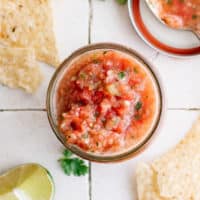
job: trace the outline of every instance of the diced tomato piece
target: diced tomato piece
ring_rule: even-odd
[[[112,105],[111,105],[109,100],[108,99],[104,99],[101,103],[100,106],[100,110],[101,114],[106,114],[109,110],[110,108],[111,110]]]
[[[84,89],[80,92],[78,92],[77,97],[77,98],[81,103],[86,104],[93,102],[92,101],[92,91],[89,91],[91,90],[84,88],[86,89]]]
[[[114,109],[119,116],[123,116],[125,114],[126,108],[122,106],[118,107],[114,108]]]
[[[77,118],[72,119],[71,123],[70,124],[70,125],[73,130],[77,130],[82,131],[82,125],[81,127],[82,121],[81,119],[77,117]]]
[[[128,82],[130,86],[134,87],[135,85],[140,84],[141,81],[142,80],[134,75],[130,77]]]
[[[96,91],[93,97],[93,100],[95,104],[99,104],[102,100],[104,97],[104,93],[101,91]]]
[[[120,97],[127,100],[133,100],[134,98],[134,91],[130,89],[129,85],[122,84],[118,86],[118,88],[120,92],[121,96]]]
[[[124,129],[124,125],[121,121],[116,128],[114,130],[119,133],[121,133],[119,134],[123,133]]]
[[[106,117],[107,119],[111,118],[115,118],[113,117],[117,116],[117,113],[116,112],[113,108],[111,109],[106,113]]]

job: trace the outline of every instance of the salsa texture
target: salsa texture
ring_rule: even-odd
[[[200,32],[200,0],[151,0],[150,2],[156,7],[159,13],[160,17],[165,23],[174,28],[189,28]]]
[[[150,128],[154,119],[156,111],[156,93],[154,83],[151,77],[145,69],[135,60],[130,58],[119,52],[113,50],[105,51],[99,50],[82,56],[69,66],[62,79],[57,90],[57,110],[59,129],[66,139],[67,143],[75,145],[88,152],[103,153],[118,152],[136,144],[142,139]]]

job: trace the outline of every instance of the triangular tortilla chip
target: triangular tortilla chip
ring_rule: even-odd
[[[39,67],[35,59],[34,51],[32,49],[16,48],[8,48],[0,47],[0,83],[7,86],[11,88],[21,88],[25,90],[26,92],[31,93],[35,92],[36,90],[39,86],[43,78]]]
[[[162,198],[159,194],[157,186],[157,179],[156,174],[150,166],[144,163],[140,163],[137,168],[136,174],[137,176],[137,184],[138,200],[169,200],[165,198]]]
[[[37,59],[45,62],[49,64],[54,66],[58,66],[59,62],[58,60],[58,56],[55,39],[53,31],[53,23],[51,13],[50,0],[1,0],[0,5],[0,43],[7,46],[11,47],[34,48]]]
[[[182,141],[174,148],[153,162],[152,166],[158,175],[157,178],[158,185],[161,195],[170,198],[175,197],[175,199],[180,200],[200,199],[200,181],[199,183],[200,177],[200,117]]]
[[[169,151],[153,162],[149,165],[142,164],[138,166],[137,172],[137,176],[138,194],[139,200],[150,200],[151,198],[161,200],[200,200],[200,162],[200,118],[199,118],[182,141]]]

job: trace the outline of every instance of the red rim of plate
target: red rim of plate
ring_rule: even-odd
[[[199,55],[200,53],[200,45],[199,47],[189,48],[188,49],[184,48],[177,48],[169,46],[163,43],[158,40],[150,33],[148,29],[145,25],[142,19],[142,17],[140,13],[140,0],[131,0],[132,2],[132,6],[130,6],[130,12],[134,19],[134,23],[139,32],[140,32],[146,41],[146,42],[150,44],[157,49],[161,50],[163,52],[170,53],[168,54],[173,54],[177,56],[186,56]]]

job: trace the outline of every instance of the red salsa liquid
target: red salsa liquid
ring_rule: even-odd
[[[151,77],[145,69],[136,61],[128,57],[123,54],[113,50],[105,51],[99,50],[82,56],[69,67],[59,84],[57,92],[57,110],[59,129],[66,139],[67,143],[75,145],[88,152],[103,153],[114,153],[125,149],[138,143],[143,138],[150,128],[154,120],[157,105],[156,94],[154,83]]]
[[[200,32],[200,0],[152,0],[153,3],[159,5],[159,11],[161,19],[166,22],[166,23],[172,27],[177,28],[190,28],[192,29]]]

